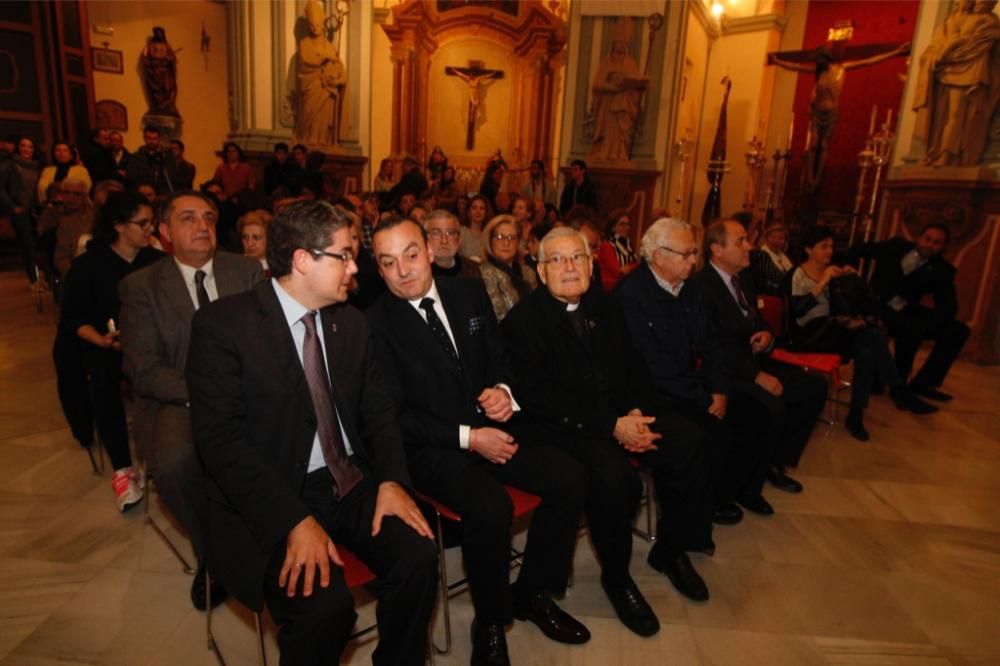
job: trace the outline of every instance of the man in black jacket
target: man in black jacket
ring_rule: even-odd
[[[282,664],[337,664],[354,624],[353,599],[340,569],[336,543],[345,545],[372,569],[380,581],[378,616],[380,642],[373,655],[373,664],[422,664],[425,658],[427,629],[435,599],[437,561],[430,528],[407,491],[410,481],[393,405],[375,366],[365,319],[357,310],[344,304],[355,268],[349,226],[343,214],[325,202],[298,203],[280,212],[269,229],[268,262],[274,278],[251,290],[204,306],[194,318],[187,368],[194,439],[209,476],[210,557],[212,570],[244,604],[259,611],[263,598],[278,626]]]
[[[768,477],[780,488],[794,491],[795,487],[784,471],[786,466],[796,466],[825,403],[827,386],[822,378],[769,359],[774,339],[759,314],[756,292],[748,270],[750,245],[743,225],[733,220],[718,220],[705,228],[704,247],[707,263],[691,282],[697,283],[721,356],[724,369],[735,394],[753,400],[763,408],[769,429],[768,440],[773,442],[774,450]],[[773,507],[760,496],[750,503],[743,502],[742,507],[763,515],[773,514]]]
[[[380,195],[380,208],[385,211],[396,207],[404,195],[412,194],[415,199],[421,198],[428,189],[428,182],[420,169],[417,161],[413,157],[407,156],[402,163],[402,176],[399,182],[390,190]]]
[[[851,259],[865,258],[876,262],[870,284],[883,306],[882,316],[895,340],[895,362],[904,382],[909,378],[917,351],[924,340],[934,340],[932,351],[922,367],[910,381],[909,388],[915,393],[939,401],[947,401],[953,398],[939,389],[970,334],[969,327],[956,319],[958,307],[954,281],[957,269],[941,255],[949,239],[949,228],[940,224],[930,224],[924,228],[915,243],[898,237],[886,241],[859,245],[852,249]],[[934,304],[932,308],[920,303],[925,295],[931,295]]]
[[[585,627],[556,606],[549,595],[564,593],[586,490],[586,474],[581,465],[562,451],[526,434],[520,429],[514,379],[488,296],[480,280],[432,277],[433,252],[429,251],[424,230],[411,220],[396,219],[379,224],[372,238],[375,257],[389,290],[368,313],[378,362],[398,410],[415,487],[462,515],[462,548],[474,605],[472,664],[509,664],[503,627],[515,618],[532,620],[552,640],[582,644],[591,636]],[[503,483],[539,495],[543,501],[533,514],[520,575],[512,588],[508,582],[512,507]]]
[[[596,210],[598,206],[598,198],[595,186],[587,175],[587,164],[582,160],[577,159],[571,162],[570,171],[570,176],[564,187],[560,198],[559,213],[564,216],[575,206],[583,205]]]
[[[712,463],[703,431],[670,411],[656,396],[638,354],[633,349],[621,309],[612,297],[589,290],[592,262],[586,240],[572,228],[558,228],[544,238],[539,249],[539,275],[544,285],[520,301],[504,319],[502,327],[522,389],[519,397],[529,429],[541,440],[556,444],[582,462],[589,472],[590,487],[585,511],[602,572],[601,583],[623,624],[644,637],[657,633],[660,624],[629,574],[632,544],[631,523],[637,510],[642,486],[630,458],[652,471],[661,510],[656,542],[648,557],[650,565],[666,574],[681,593],[695,600],[707,600],[709,591],[691,563],[686,551],[712,550],[711,495]]]
[[[737,523],[743,516],[735,500],[752,505],[758,502],[771,457],[772,443],[767,440],[755,403],[733,393],[722,367],[722,356],[714,345],[709,318],[696,286],[687,282],[696,262],[697,249],[692,231],[686,222],[665,217],[657,221],[644,233],[641,249],[643,260],[639,267],[620,282],[615,294],[622,305],[634,345],[642,355],[657,390],[671,401],[672,405],[708,432],[720,459],[717,466],[724,476],[716,495],[715,522],[725,524]]]

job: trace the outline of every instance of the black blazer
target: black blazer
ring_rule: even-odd
[[[264,571],[269,558],[292,528],[311,513],[300,498],[317,424],[305,375],[274,288],[269,280],[244,293],[223,298],[199,310],[194,318],[187,367],[194,440],[209,477],[209,566],[231,593],[252,609],[260,609]],[[347,438],[360,466],[378,482],[392,481],[411,486],[393,406],[376,368],[364,317],[351,306],[339,305],[322,309],[321,318],[334,399]]]
[[[384,374],[387,388],[399,409],[399,420],[406,446],[459,449],[458,426],[485,427],[489,422],[479,409],[477,398],[483,389],[503,383],[515,390],[509,362],[490,301],[481,281],[463,278],[437,278],[435,282],[455,340],[461,364],[461,369],[449,358],[420,314],[407,302],[387,291],[367,313],[374,343],[377,364]]]
[[[722,356],[724,371],[728,376],[740,379],[753,380],[761,370],[757,357],[752,350],[749,338],[758,331],[768,330],[757,309],[757,295],[752,278],[747,270],[739,274],[741,287],[749,307],[749,313],[744,315],[722,278],[709,262],[702,269],[690,280],[698,286],[713,332],[714,342]]]
[[[501,327],[513,360],[514,371],[520,382],[518,398],[527,427],[540,437],[570,445],[581,436],[611,438],[618,418],[636,407],[649,415],[659,404],[640,356],[633,348],[621,308],[614,298],[601,292],[588,291],[581,301],[587,317],[589,330],[589,346],[578,338],[566,313],[566,305],[555,299],[546,288],[540,287],[518,303],[503,320]]]
[[[622,306],[633,343],[644,359],[654,385],[661,394],[703,405],[707,409],[711,402],[711,393],[729,394],[729,384],[723,373],[722,355],[717,347],[718,338],[712,334],[711,323],[697,283],[686,282],[677,298],[659,286],[648,263],[644,260],[637,268],[619,282],[614,294]]]
[[[870,285],[882,303],[887,304],[894,296],[899,295],[910,305],[917,305],[925,295],[930,294],[934,300],[936,312],[942,317],[950,319],[955,317],[958,311],[957,296],[954,282],[957,269],[942,256],[937,255],[909,274],[904,276],[901,264],[902,258],[915,247],[915,243],[896,236],[883,242],[860,244],[851,249],[849,257],[853,264],[860,258],[874,259],[876,262]]]

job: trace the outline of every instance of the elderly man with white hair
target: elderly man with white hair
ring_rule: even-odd
[[[696,264],[698,251],[693,232],[687,222],[671,218],[661,218],[648,228],[642,239],[640,251],[642,263],[620,282],[615,294],[622,306],[633,343],[644,359],[657,391],[677,409],[708,433],[720,478],[715,486],[714,521],[719,524],[736,524],[742,519],[742,511],[736,503],[754,505],[754,500],[760,497],[771,457],[771,446],[753,401],[732,395],[730,383],[723,370],[723,356],[711,335],[710,320],[695,285],[687,282]]]
[[[623,624],[642,637],[656,634],[660,625],[629,573],[632,543],[631,524],[638,507],[642,487],[632,460],[651,470],[662,510],[658,525],[658,537],[647,559],[653,568],[666,574],[677,590],[692,600],[708,600],[708,589],[690,561],[687,551],[712,552],[712,458],[704,432],[671,408],[655,392],[641,358],[632,345],[620,306],[611,296],[590,289],[592,261],[586,238],[571,228],[558,228],[545,235],[539,247],[538,273],[543,285],[520,300],[503,320],[502,327],[522,388],[518,396],[527,424],[540,440],[555,444],[583,463],[589,474],[589,489],[585,512],[602,571],[601,584]]]

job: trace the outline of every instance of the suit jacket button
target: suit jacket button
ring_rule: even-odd
[[[563,423],[566,424],[570,423],[569,422],[568,416],[563,418]]]

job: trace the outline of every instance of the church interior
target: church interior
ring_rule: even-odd
[[[557,603],[591,630],[584,646],[554,642],[527,622],[516,621],[505,631],[512,664],[863,664],[983,666],[1000,662],[1000,418],[1000,17],[996,0],[179,0],[158,3],[109,0],[0,1],[0,305],[0,535],[0,665],[280,663],[276,621],[229,597],[207,617],[189,598],[194,561],[187,531],[147,481],[125,513],[99,422],[94,444],[83,443],[67,402],[89,402],[87,385],[66,389],[59,335],[81,347],[94,341],[66,327],[74,270],[98,235],[101,200],[134,192],[153,213],[151,243],[171,254],[171,239],[162,237],[176,192],[198,189],[216,203],[218,248],[267,262],[271,249],[255,252],[249,229],[268,230],[288,207],[322,199],[348,212],[354,221],[359,293],[366,290],[359,254],[368,253],[376,295],[350,301],[362,311],[386,291],[371,236],[398,217],[429,227],[439,208],[461,225],[460,262],[489,267],[502,224],[516,231],[519,260],[536,290],[550,288],[539,247],[556,226],[594,231],[594,282],[610,294],[657,254],[658,220],[686,221],[694,250],[669,252],[707,272],[720,245],[706,229],[739,222],[759,297],[737,304],[751,319],[770,296],[787,307],[776,328],[806,329],[795,303],[821,293],[827,319],[844,303],[813,289],[820,245],[832,239],[832,261],[851,275],[880,310],[837,314],[886,338],[899,366],[902,308],[943,311],[941,291],[880,293],[879,274],[890,262],[861,250],[906,243],[899,279],[931,265],[950,276],[948,318],[960,339],[938,378],[910,387],[935,414],[908,408],[881,369],[862,425],[852,426],[861,362],[842,350],[833,375],[818,366],[819,349],[787,347],[798,367],[830,379],[830,396],[805,450],[787,470],[800,492],[784,492],[773,480],[762,487],[773,516],[749,509],[739,526],[715,522],[712,549],[689,556],[712,592],[708,602],[689,599],[646,562],[659,509],[651,475],[635,524],[631,572],[663,628],[646,638],[624,628],[602,592],[601,563],[582,525],[572,559],[572,584]],[[477,609],[467,591],[436,609],[429,628],[429,663],[477,663],[468,636]],[[902,374],[937,363],[945,336],[925,331]],[[378,643],[378,631],[350,640],[340,663],[368,664]],[[377,586],[356,586],[357,629],[374,623]],[[753,269],[768,256],[782,269],[771,294]],[[124,402],[133,441],[138,430],[126,357]],[[461,548],[443,549],[451,578],[463,569]],[[530,515],[514,519],[514,545],[523,549]],[[514,301],[527,298],[524,280],[507,277]],[[73,187],[83,177],[85,204],[74,203]],[[928,238],[939,238],[937,254],[922,254]],[[813,282],[797,292],[796,269]],[[97,339],[117,336],[114,319]],[[649,269],[661,287],[679,286]]]

